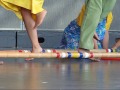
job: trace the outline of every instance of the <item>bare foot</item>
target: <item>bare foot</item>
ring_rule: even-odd
[[[93,61],[98,62],[102,59],[100,58],[88,58]]]
[[[36,48],[32,48],[32,51],[30,52],[34,53],[38,53],[42,52],[42,48],[40,47]]]
[[[44,9],[43,11],[37,14],[36,17],[35,27],[33,28],[37,28],[40,24],[41,25],[47,13],[46,9],[45,11]]]
[[[78,52],[85,53],[85,52],[90,53],[90,50],[82,48],[80,48],[79,47]],[[95,61],[97,62],[101,60],[100,58],[89,58],[90,60]]]
[[[42,48],[40,47],[38,48],[36,48],[32,49],[31,53],[41,53],[42,52]],[[33,58],[26,58],[25,60],[29,61],[35,59]]]

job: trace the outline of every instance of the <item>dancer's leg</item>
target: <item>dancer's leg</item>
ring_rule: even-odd
[[[116,40],[118,41],[113,45],[112,49],[118,49],[116,48],[120,47],[120,40]]]
[[[109,39],[109,31],[107,29],[103,40],[103,49],[108,49]]]
[[[41,12],[36,14],[36,15],[35,27],[33,28],[36,28],[41,25],[47,13],[47,12],[48,11],[44,10]]]
[[[35,53],[40,52],[42,51],[42,49],[38,41],[37,28],[34,28],[35,24],[35,22],[32,17],[31,12],[31,11],[24,8],[21,8],[21,12],[25,26],[31,41],[32,45],[32,52],[37,52]]]

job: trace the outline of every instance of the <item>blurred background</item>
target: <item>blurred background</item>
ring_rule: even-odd
[[[75,19],[78,15],[80,11],[83,4],[84,4],[84,0],[45,0],[44,7],[48,12],[46,17],[43,23],[38,29],[38,35],[39,37],[43,37],[45,38],[45,42],[41,44],[44,48],[55,48],[59,45],[62,35],[64,28],[69,24],[71,20]],[[30,48],[31,46],[31,44],[26,32],[25,28],[24,27],[24,23],[18,19],[15,15],[15,14],[10,11],[5,10],[4,8],[0,7],[0,48]],[[110,48],[114,41],[116,40],[114,40],[115,38],[120,36],[120,15],[119,17],[120,13],[119,7],[120,5],[120,0],[117,0],[116,6],[115,7],[113,11],[113,21],[110,30]],[[54,38],[54,42],[53,40]]]

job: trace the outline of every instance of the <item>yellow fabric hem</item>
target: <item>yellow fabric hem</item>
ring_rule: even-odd
[[[45,0],[0,0],[0,5],[6,9],[6,10],[10,10],[10,11],[14,12],[19,19],[23,19],[22,18],[20,10],[21,7],[25,8],[29,10],[31,10],[31,12],[33,15],[32,14],[34,20],[36,16],[35,14],[36,14],[43,11],[45,9],[42,8],[44,1]]]

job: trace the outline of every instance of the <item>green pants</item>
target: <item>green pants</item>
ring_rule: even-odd
[[[108,17],[106,16],[110,13],[108,12],[111,12],[116,2],[116,0],[87,0],[85,1],[86,9],[83,21],[81,28],[81,32],[80,45],[79,43],[80,47],[80,48],[91,49],[93,49],[94,45],[93,40],[94,33],[98,24],[103,18]]]

